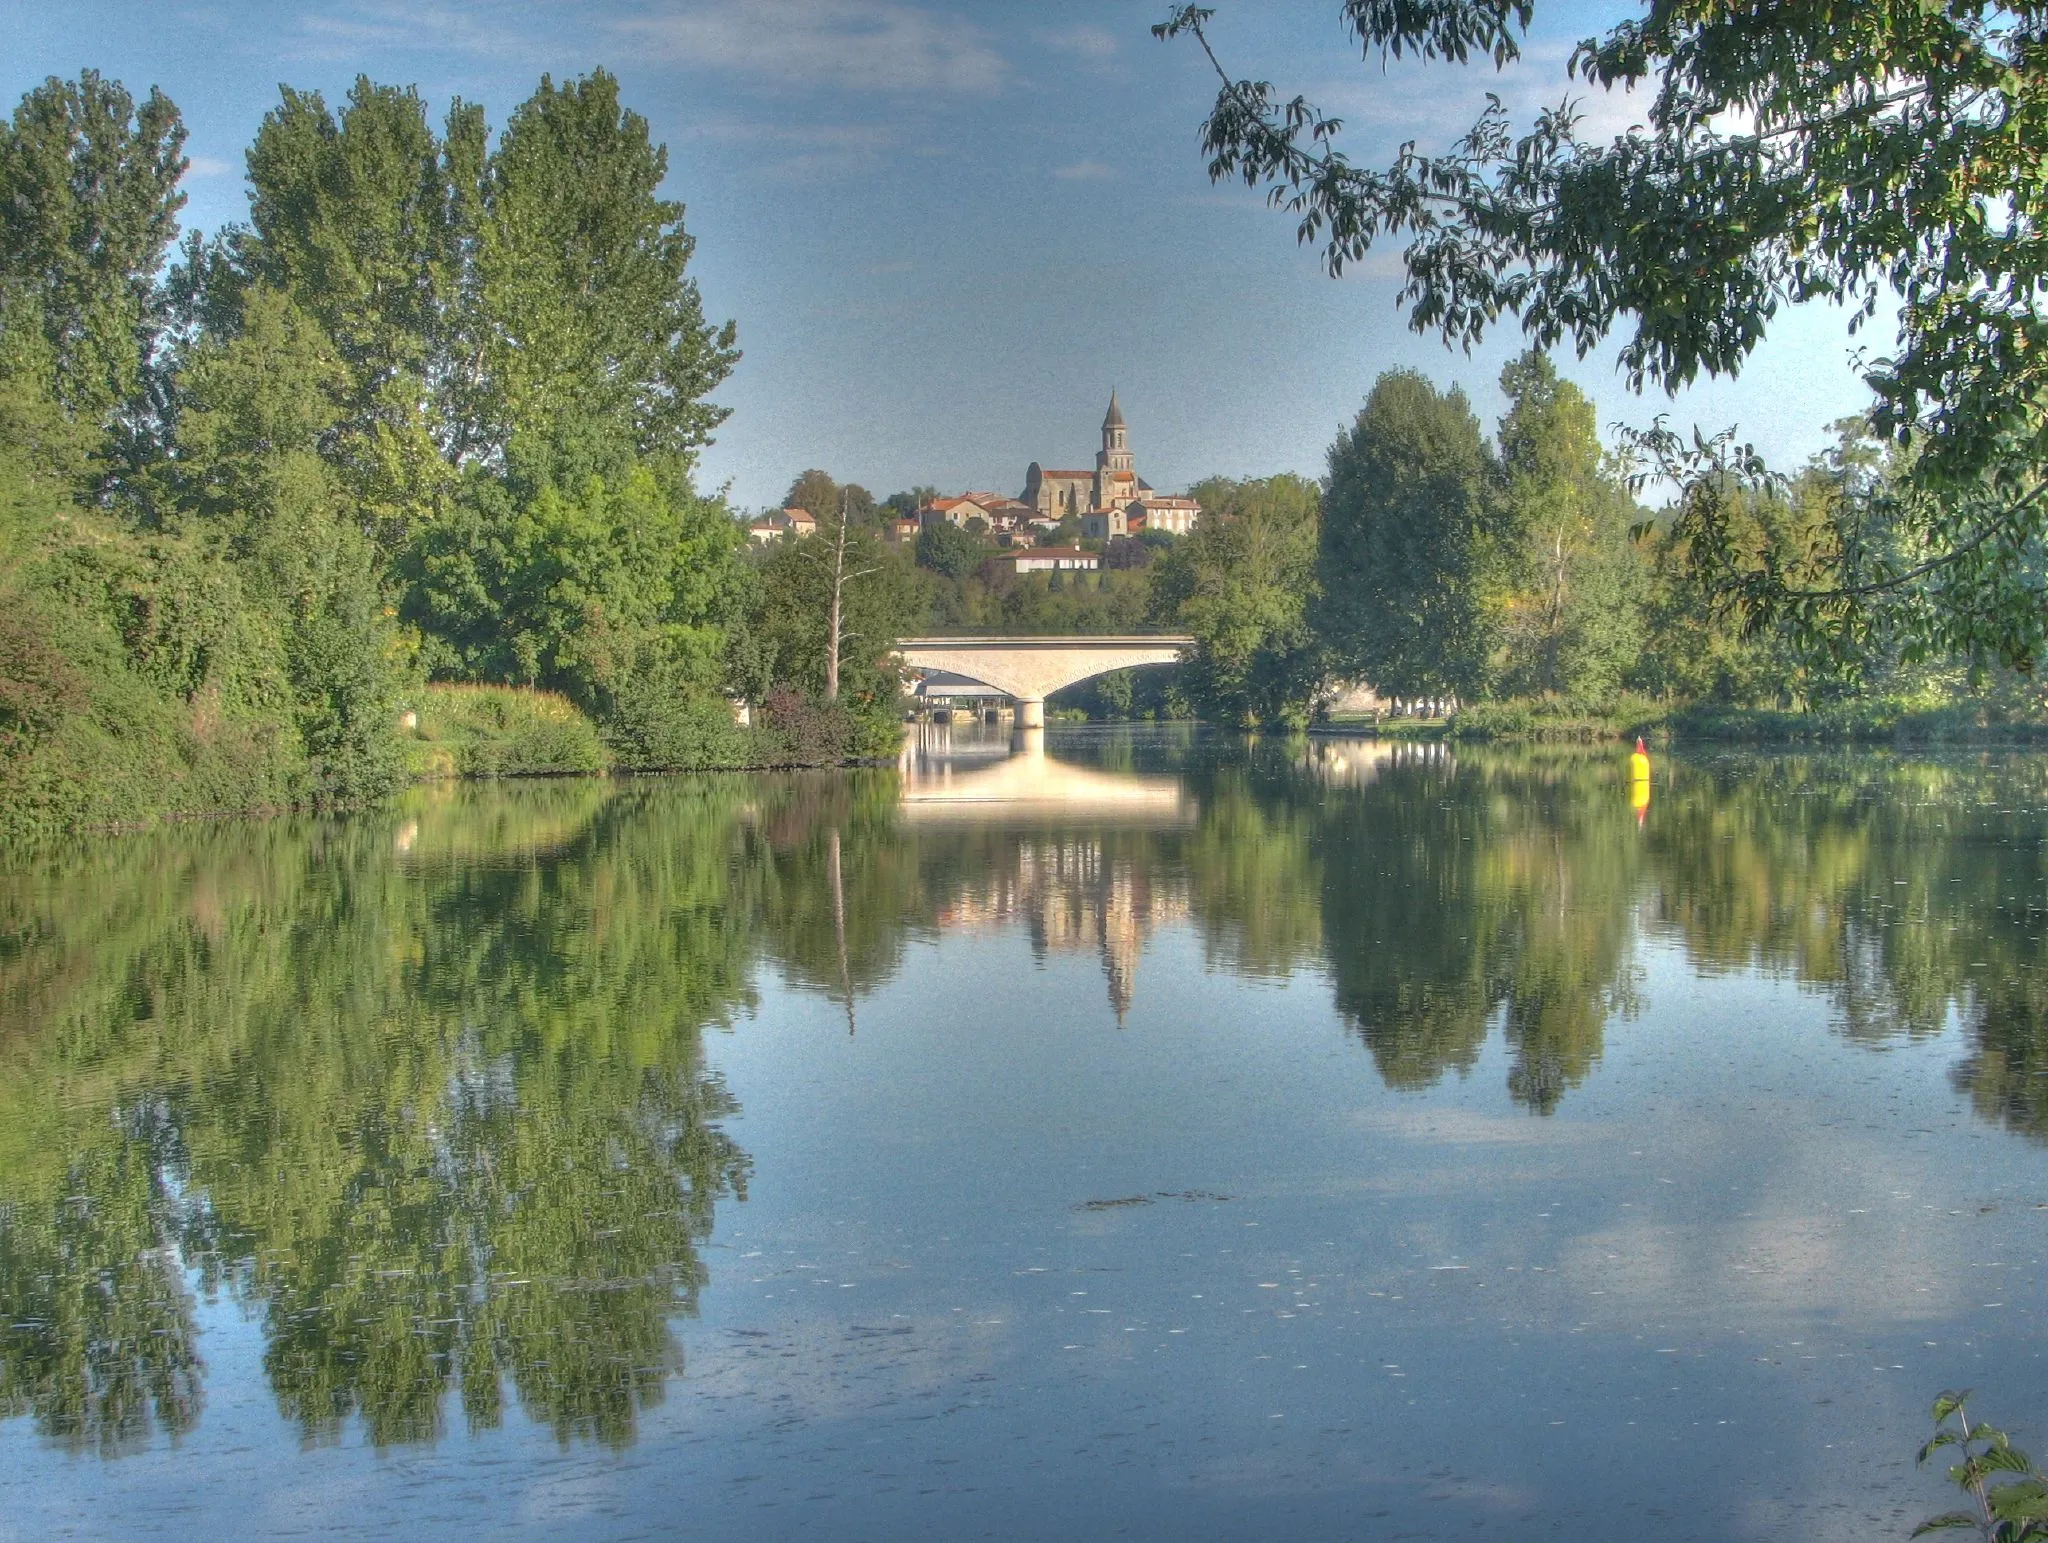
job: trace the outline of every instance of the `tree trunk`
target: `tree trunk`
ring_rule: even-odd
[[[842,639],[842,595],[845,578],[844,569],[847,513],[843,497],[835,540],[829,622],[829,651],[826,663],[826,701],[836,702],[839,694]]]

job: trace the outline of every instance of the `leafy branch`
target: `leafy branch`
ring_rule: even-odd
[[[2025,1453],[2014,1447],[2006,1433],[1985,1423],[1972,1424],[1966,1411],[1969,1390],[1942,1393],[1932,1407],[1936,1433],[1919,1449],[1916,1462],[1923,1466],[1938,1452],[1952,1448],[1959,1460],[1947,1468],[1946,1477],[1970,1498],[1971,1508],[1935,1515],[1915,1528],[1912,1537],[1949,1530],[1975,1530],[1988,1543],[2037,1543],[2048,1538],[2048,1480]]]

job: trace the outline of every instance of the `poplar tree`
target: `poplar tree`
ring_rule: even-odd
[[[49,399],[92,440],[110,431],[138,434],[148,410],[146,379],[163,321],[156,281],[164,256],[176,238],[186,132],[176,106],[155,88],[139,106],[121,85],[87,69],[74,82],[52,77],[25,95],[7,124],[0,125],[0,331],[13,336],[17,361],[30,352]]]
[[[1498,427],[1498,446],[1502,472],[1503,560],[1511,588],[1503,618],[1502,686],[1508,691],[1600,700],[1616,691],[1639,654],[1643,564],[1629,536],[1635,507],[1598,441],[1593,404],[1572,383],[1561,379],[1547,355],[1531,349],[1504,368],[1500,385],[1510,404]]]
[[[1366,681],[1383,694],[1401,698],[1448,695],[1472,699],[1487,688],[1498,631],[1499,565],[1490,455],[1468,402],[1459,388],[1441,393],[1417,371],[1395,370],[1382,374],[1353,424],[1341,432],[1329,451],[1317,571],[1321,592],[1314,616],[1338,675]]]

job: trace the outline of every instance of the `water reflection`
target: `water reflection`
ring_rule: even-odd
[[[1270,979],[1314,971],[1386,1085],[1409,1090],[1470,1073],[1498,1034],[1514,1101],[1545,1115],[1597,1071],[1608,1025],[1642,1003],[1644,940],[1673,940],[1698,971],[1778,974],[1828,998],[1842,1034],[1872,1047],[1960,1028],[1955,1080],[1983,1120],[2048,1141],[2048,1005],[2041,976],[2048,762],[1740,757],[1672,767],[1644,812],[1613,757],[1487,755],[1369,743],[1243,744],[1186,735],[1092,735],[1026,743],[957,731],[918,740],[897,772],[427,790],[385,815],[186,830],[51,851],[0,876],[0,1415],[24,1415],[64,1448],[112,1456],[191,1431],[204,1406],[195,1301],[225,1295],[258,1319],[271,1395],[305,1440],[332,1440],[354,1420],[376,1444],[433,1440],[452,1417],[488,1429],[512,1400],[561,1439],[624,1445],[683,1360],[674,1325],[707,1282],[701,1249],[720,1205],[745,1196],[751,1161],[722,1130],[736,1100],[704,1061],[701,1034],[752,1009],[758,968],[855,1009],[903,968],[909,943],[969,929],[1022,928],[1040,959],[1097,955],[1113,1022],[1134,1011],[1146,944],[1164,928],[1191,928],[1211,969]]]

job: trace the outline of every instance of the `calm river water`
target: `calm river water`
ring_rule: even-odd
[[[896,772],[438,787],[351,819],[231,823],[65,846],[0,874],[0,1538],[309,1535],[900,1539],[1899,1538],[1949,1498],[1912,1460],[1936,1392],[1960,1385],[2033,1451],[2048,1445],[2048,863],[2048,759],[1700,756],[1660,763],[1648,809],[1632,809],[1622,758],[1055,729],[1045,748],[935,729]]]

